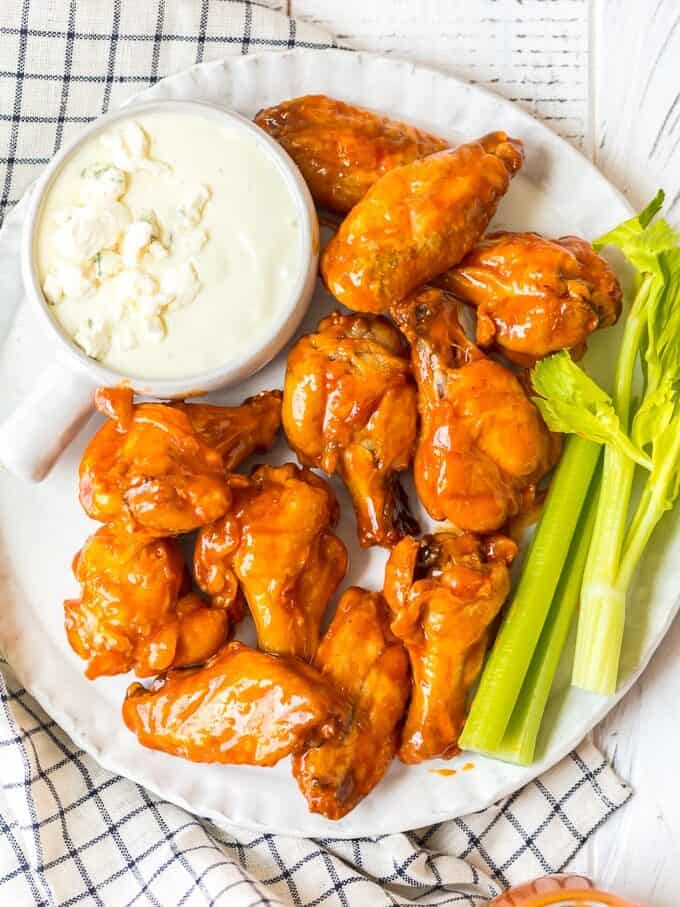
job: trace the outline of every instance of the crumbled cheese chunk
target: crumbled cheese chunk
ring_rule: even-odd
[[[111,339],[109,326],[105,321],[98,319],[90,318],[79,326],[73,338],[76,343],[82,348],[86,355],[94,359],[99,359],[106,354],[109,348]]]
[[[151,275],[140,270],[133,269],[122,272],[118,282],[118,288],[119,298],[125,303],[136,307],[142,299],[147,299],[155,297],[158,291],[158,284],[155,278]]]
[[[204,184],[196,184],[188,188],[182,201],[177,210],[178,220],[178,225],[180,229],[190,229],[198,225],[201,221],[204,209],[211,196],[210,188]]]
[[[114,319],[112,328],[114,348],[121,351],[129,351],[145,341],[159,342],[165,335],[165,327],[162,316],[170,300],[168,296],[159,291],[156,279],[151,275],[140,270],[127,270],[122,273],[118,281],[116,303],[112,313]]]
[[[159,342],[165,337],[165,326],[162,319],[158,314],[144,319],[141,322],[146,338],[154,342]]]
[[[153,234],[153,226],[149,221],[141,220],[136,220],[131,223],[125,233],[120,246],[122,259],[126,268],[136,268],[139,258],[146,250],[152,240]]]
[[[161,229],[155,210],[146,210],[138,216],[137,220],[148,222],[151,226],[153,239],[160,239],[161,233]]]
[[[82,182],[80,188],[80,199],[86,204],[96,204],[103,201],[117,201],[125,194],[127,186],[125,173],[120,169],[111,165],[103,164],[97,164],[85,169],[82,174]]]
[[[81,298],[89,293],[94,287],[93,283],[79,265],[64,262],[47,274],[43,283],[43,291],[48,302],[52,304],[57,304],[63,300]]]
[[[168,251],[162,243],[157,240],[153,240],[149,245],[147,252],[149,258],[154,261],[159,261],[168,257]]]
[[[108,152],[114,165],[124,171],[133,172],[144,170],[161,173],[169,169],[168,165],[154,160],[149,157],[149,138],[140,125],[134,121],[128,121],[121,128],[105,134],[101,137],[101,142]]]
[[[98,281],[102,282],[115,276],[122,270],[123,264],[121,256],[116,252],[107,250],[103,250],[96,255],[93,259],[93,269],[94,275]]]
[[[120,202],[114,201],[102,206],[91,206],[73,207],[65,211],[59,219],[55,237],[55,246],[64,257],[76,262],[84,262],[92,258],[101,250],[114,248],[131,219],[128,209]]]
[[[159,291],[158,284],[155,278],[143,271],[128,271],[123,274],[119,285],[120,297],[124,311],[129,311],[138,317],[148,318],[160,314],[168,306],[171,297],[163,291]]]
[[[191,303],[197,296],[201,288],[201,283],[194,265],[190,261],[177,266],[168,268],[162,275],[160,288],[162,293],[170,299],[166,307],[171,311],[182,308]]]

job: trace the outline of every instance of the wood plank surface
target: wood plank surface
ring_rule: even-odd
[[[587,62],[588,8],[585,0],[486,0],[477,3],[466,0],[380,0],[371,3],[358,0],[290,0],[291,14],[305,18],[335,34],[340,41],[354,47],[395,55],[446,69],[467,80],[484,85],[515,101],[546,121],[558,132],[581,146],[587,129]]]

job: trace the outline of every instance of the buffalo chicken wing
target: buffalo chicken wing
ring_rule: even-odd
[[[266,651],[298,656],[309,661],[316,653],[320,623],[329,600],[345,573],[347,565],[346,548],[331,530],[338,518],[338,505],[332,490],[324,481],[308,470],[288,464],[279,467],[261,466],[249,477],[232,476],[233,506],[229,513],[215,523],[202,529],[197,540],[194,561],[195,576],[199,587],[222,607],[235,600],[241,586],[257,627],[259,646]]]
[[[504,537],[480,538],[471,534],[458,535],[444,532],[417,540],[407,536],[393,549],[386,568],[384,593],[393,614],[392,630],[404,643],[409,654],[413,679],[413,690],[398,756],[404,763],[414,763],[433,758],[451,758],[457,751],[457,744],[466,716],[468,694],[480,671],[489,639],[490,628],[510,590],[509,565],[517,551],[514,542]]]
[[[437,153],[390,171],[381,178],[351,211],[325,249],[321,264],[322,275],[329,290],[342,304],[353,310],[379,313],[458,263],[479,240],[495,213],[498,203],[509,187],[511,177],[521,166],[523,159],[522,144],[499,131],[471,143]]]
[[[461,530],[489,532],[499,528],[511,517],[531,509],[535,500],[537,483],[553,467],[559,452],[559,440],[549,432],[534,404],[529,400],[518,378],[507,368],[485,356],[466,336],[459,324],[456,301],[443,290],[426,289],[392,308],[394,318],[411,343],[413,367],[418,387],[418,401],[421,423],[414,463],[414,476],[418,495],[430,515],[437,520],[447,519]]]
[[[281,425],[281,391],[264,391],[246,400],[240,406],[230,407],[199,403],[173,403],[173,408],[179,409],[188,415],[193,427],[201,441],[220,452],[225,470],[233,470],[255,452],[265,451],[270,448]]]
[[[202,667],[188,670],[176,670],[159,679],[147,690],[140,684],[133,684],[128,690],[123,707],[123,720],[143,745],[197,762],[270,766],[310,743],[325,739],[337,732],[346,718],[347,708],[328,682],[311,666],[297,659],[266,654],[234,641],[226,646]]]
[[[321,468],[328,474],[338,472],[350,492],[355,509],[360,543],[365,547],[376,544],[390,547],[405,534],[417,531],[396,473],[409,467],[415,445],[416,431],[416,390],[411,375],[407,347],[398,331],[382,317],[346,315],[335,312],[320,322],[317,332],[301,337],[288,356],[283,405],[283,422],[288,442],[305,465]]]
[[[225,470],[233,468],[252,451],[270,446],[280,423],[280,393],[262,394],[246,402],[243,407],[225,408],[201,404],[133,403],[130,389],[100,389],[96,396],[97,408],[111,418],[89,442],[80,464],[80,502],[90,517],[106,522],[128,515],[138,524],[162,536],[187,532],[214,521],[226,512],[232,502]]]
[[[151,533],[134,527],[130,522],[118,521],[103,526],[88,539],[73,561],[74,574],[81,586],[81,598],[65,601],[65,626],[69,642],[77,654],[87,661],[86,675],[90,678],[133,671],[140,677],[150,676],[169,667],[196,664],[206,660],[224,643],[229,629],[230,617],[227,611],[214,608],[194,594],[179,598],[187,579],[183,557],[174,539],[155,539]],[[237,608],[232,608],[231,617],[235,619],[239,616]]]
[[[349,721],[339,734],[304,751],[294,758],[293,771],[311,811],[320,813],[331,819],[339,819],[347,813],[376,786],[387,770],[397,749],[399,729],[410,693],[408,657],[402,645],[391,633],[389,612],[381,595],[354,587],[345,592],[330,626],[319,646],[314,664],[349,703],[352,709]]]
[[[584,351],[586,339],[594,330],[615,324],[621,312],[622,294],[618,280],[606,260],[597,254],[589,243],[572,235],[552,241],[535,233],[506,233],[490,234],[474,247],[457,267],[443,274],[437,281],[438,285],[450,290],[460,299],[477,308],[477,342],[484,347],[497,346],[511,360],[523,365],[531,365],[535,360],[561,349],[571,349],[577,355]]]
[[[410,126],[323,95],[311,95],[293,99],[259,112],[254,121],[281,144],[296,163],[309,187],[315,202],[336,212],[345,213],[357,204],[375,182],[387,171],[445,148],[446,142]]]

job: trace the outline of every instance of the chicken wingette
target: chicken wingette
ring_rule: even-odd
[[[329,683],[311,666],[298,659],[267,654],[234,641],[223,648],[205,665],[196,669],[172,671],[154,682],[149,690],[136,683],[128,689],[123,706],[123,720],[143,745],[193,761],[270,766],[311,742],[325,739],[338,732],[346,719],[347,707]]]
[[[323,95],[308,95],[286,101],[258,113],[254,121],[281,144],[299,167],[315,201],[320,205],[338,213],[346,213],[359,202],[373,184],[387,171],[444,149],[447,143],[416,128],[372,112]]]
[[[418,288],[457,264],[481,238],[523,160],[522,143],[500,131],[456,148],[445,150],[389,171],[377,182],[350,212],[324,250],[321,261],[321,272],[327,288],[340,303],[356,311],[380,313]]]

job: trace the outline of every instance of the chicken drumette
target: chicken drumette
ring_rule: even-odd
[[[458,266],[439,277],[436,284],[452,291],[458,298],[477,308],[477,341],[482,347],[498,346],[509,359],[523,365],[531,365],[535,360],[560,349],[571,349],[577,355],[583,352],[587,338],[594,330],[615,324],[621,312],[622,294],[617,278],[606,260],[595,252],[588,242],[573,236],[551,240],[534,233],[517,233],[504,232],[490,234],[474,247]]]
[[[359,542],[365,547],[376,544],[390,547],[405,534],[416,532],[417,526],[409,514],[407,501],[396,474],[407,468],[413,456],[416,434],[416,388],[411,376],[408,349],[398,331],[387,320],[377,316],[343,315],[335,311],[319,323],[317,332],[301,337],[288,356],[283,406],[283,425],[290,445],[305,465],[320,468],[329,474],[337,471],[347,486],[356,511]]]
[[[229,513],[215,523],[202,529],[197,540],[194,561],[195,577],[201,589],[223,607],[237,599],[240,584],[256,624],[260,648],[267,651],[296,656],[309,660],[314,656],[318,643],[320,622],[329,600],[346,572],[347,556],[345,546],[331,530],[338,518],[338,505],[330,486],[309,470],[287,464],[279,467],[260,466],[249,477],[231,476],[233,504]]]
[[[180,595],[187,583],[188,578],[180,549],[174,539],[155,539],[153,534],[135,527],[130,521],[119,520],[103,526],[89,538],[74,560],[74,573],[81,586],[81,598],[65,601],[65,626],[69,642],[78,655],[88,661],[86,674],[89,678],[133,671],[140,677],[150,676],[171,666],[179,667],[203,662],[221,646],[228,635],[230,620],[240,617],[238,604],[228,611],[213,607],[194,594]]]
[[[523,159],[522,144],[498,131],[471,143],[437,153],[389,171],[377,182],[351,211],[327,246],[322,256],[321,271],[328,290],[344,305],[355,310],[379,313],[459,262],[478,241],[495,213],[498,203],[509,187],[511,177],[521,166]]]
[[[315,665],[349,703],[352,709],[350,720],[338,735],[306,750],[294,758],[293,772],[312,812],[318,812],[331,819],[339,819],[347,813],[376,786],[387,770],[397,749],[399,728],[410,693],[410,680],[407,653],[391,632],[389,612],[381,595],[353,587],[343,594],[333,620],[317,651]]]
[[[413,368],[418,387],[418,405],[421,422],[414,464],[414,475],[418,495],[430,515],[437,520],[447,519],[460,529],[487,533],[501,527],[509,518],[530,509],[535,500],[537,482],[552,468],[559,454],[559,439],[550,433],[533,403],[529,400],[518,378],[507,368],[485,356],[466,336],[459,324],[456,300],[443,290],[426,289],[393,307],[393,316],[411,344]]]
[[[270,766],[309,743],[325,739],[337,732],[346,719],[347,709],[332,687],[314,668],[298,659],[267,654],[234,642],[226,646],[202,667],[191,670],[174,671],[157,680],[148,691],[140,684],[134,684],[128,689],[123,708],[123,720],[143,745],[194,761]]]
[[[393,613],[392,630],[404,643],[409,654],[413,679],[413,690],[398,755],[403,762],[414,763],[437,757],[449,758],[457,753],[457,744],[466,716],[468,694],[480,671],[489,639],[490,628],[510,589],[508,565],[516,554],[516,545],[502,535],[481,539],[474,535],[443,532],[417,540],[407,536],[393,549],[386,567],[384,594]]]
[[[160,536],[187,532],[216,520],[226,512],[232,502],[225,470],[233,468],[252,451],[269,447],[280,424],[280,392],[270,392],[251,399],[241,407],[226,408],[202,404],[175,404],[145,403],[133,405],[131,389],[99,389],[96,396],[97,408],[111,419],[91,438],[81,461],[79,476],[81,504],[91,518],[106,522],[126,516]]]
[[[281,425],[281,390],[262,392],[244,401],[240,406],[230,407],[199,403],[173,403],[172,407],[187,413],[193,427],[201,441],[219,452],[226,470],[234,470],[253,453],[265,451],[270,448]]]
[[[316,203],[340,213],[346,213],[363,197],[371,186],[387,171],[446,148],[446,142],[410,126],[323,95],[310,95],[293,99],[259,112],[254,121],[284,147],[300,169]]]

